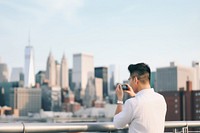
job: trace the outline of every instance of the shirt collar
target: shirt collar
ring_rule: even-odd
[[[154,89],[152,88],[148,88],[150,89],[143,89],[136,94],[136,96],[140,95],[145,93],[154,92]]]

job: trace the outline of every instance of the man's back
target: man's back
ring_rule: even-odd
[[[166,111],[166,103],[162,95],[155,93],[153,89],[144,89],[137,93],[135,97],[127,100],[122,111],[114,117],[114,122],[116,126],[120,127],[121,126],[125,126],[122,124],[129,124],[129,132],[134,133],[160,133],[164,132],[164,126]]]

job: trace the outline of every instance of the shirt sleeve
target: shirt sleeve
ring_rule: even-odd
[[[113,121],[114,125],[117,129],[121,129],[125,127],[127,124],[131,123],[131,122],[134,117],[133,107],[131,106],[134,106],[130,104],[133,104],[131,100],[127,100],[125,103],[121,112],[115,115]]]

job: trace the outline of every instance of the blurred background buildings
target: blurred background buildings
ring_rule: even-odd
[[[114,65],[94,67],[94,58],[92,54],[79,53],[73,55],[73,67],[70,68],[64,53],[59,63],[50,51],[48,58],[47,56],[46,70],[39,70],[35,75],[34,68],[34,54],[33,47],[29,45],[25,49],[25,56],[24,69],[21,67],[13,68],[11,74],[10,78],[7,64],[0,61],[0,102],[1,116],[11,115],[16,117],[23,116],[31,116],[34,114],[46,114],[43,112],[62,112],[71,113],[70,117],[82,117],[86,118],[93,117],[112,117],[114,109],[113,108],[116,102],[115,87],[117,83],[120,83],[119,66]],[[176,121],[181,120],[200,120],[200,70],[199,62],[193,60],[191,67],[187,67],[179,65],[171,61],[169,66],[157,68],[151,75],[151,85],[154,90],[164,96],[167,102],[167,113],[166,120],[172,120]],[[124,79],[123,83],[128,83],[128,81]],[[126,98],[130,98],[127,95]],[[111,111],[110,113],[105,113]]]

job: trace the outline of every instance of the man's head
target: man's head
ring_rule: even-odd
[[[143,63],[139,63],[137,64],[130,64],[128,67],[128,69],[130,73],[130,84],[132,88],[133,88],[135,92],[136,92],[140,91],[137,89],[142,89],[144,88],[139,88],[139,87],[147,85],[150,85],[150,80],[151,72],[150,68],[147,64]]]

